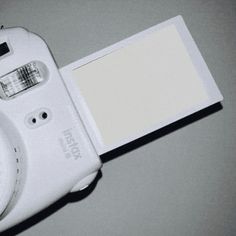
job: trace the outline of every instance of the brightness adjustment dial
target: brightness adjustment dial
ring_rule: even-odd
[[[16,162],[14,152],[14,150],[9,141],[4,131],[0,128],[0,180],[0,217],[3,212],[4,212],[11,200],[13,196],[16,183],[16,170],[17,170],[16,166]]]

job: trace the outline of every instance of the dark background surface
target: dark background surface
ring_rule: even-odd
[[[207,235],[211,236],[236,235],[236,109],[236,4],[235,0],[106,0],[87,1],[79,0],[69,1],[57,0],[0,0],[0,23],[6,27],[22,26],[42,36],[48,44],[59,66],[63,66],[138,32],[177,15],[181,14],[207,63],[224,97],[223,110],[219,106],[215,106],[134,143],[102,158],[105,162],[97,185],[94,191],[92,185],[85,193],[68,195],[51,207],[5,234],[34,235],[94,235],[98,236],[110,235],[150,235],[173,236]]]

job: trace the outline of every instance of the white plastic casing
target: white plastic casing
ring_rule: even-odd
[[[1,215],[0,224],[0,232],[20,222],[41,210],[69,192],[79,190],[87,186],[95,177],[97,172],[101,166],[101,162],[92,145],[83,126],[66,89],[53,59],[44,41],[39,37],[21,28],[13,28],[0,30],[0,42],[3,41],[7,42],[10,49],[10,54],[0,58],[0,77],[30,62],[35,61],[42,63],[47,69],[47,80],[39,86],[36,86],[8,100],[0,99],[0,146],[1,150],[0,157],[0,171],[1,175],[0,190],[1,201],[0,206]],[[40,116],[42,112],[47,112],[47,118],[43,120]],[[36,118],[36,123],[30,123],[31,116]]]

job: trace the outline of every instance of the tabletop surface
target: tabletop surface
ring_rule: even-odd
[[[236,30],[236,2],[232,0],[177,0],[100,0],[96,1],[70,0],[40,0],[0,0],[0,24],[6,27],[21,26],[42,36],[48,44],[59,67],[61,67],[125,38],[177,15],[182,15],[224,97],[222,106],[218,105],[199,113],[123,148],[102,157],[104,164],[98,182],[82,193],[70,194],[28,221],[2,235],[45,235],[76,235],[85,236],[89,235],[104,236],[136,235],[187,236],[191,235],[198,236],[206,235],[211,236],[236,235],[236,111],[235,107],[236,97]]]

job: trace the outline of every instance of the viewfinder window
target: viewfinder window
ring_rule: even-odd
[[[10,50],[6,42],[2,43],[0,45],[0,57],[8,53],[9,51],[10,53]]]

